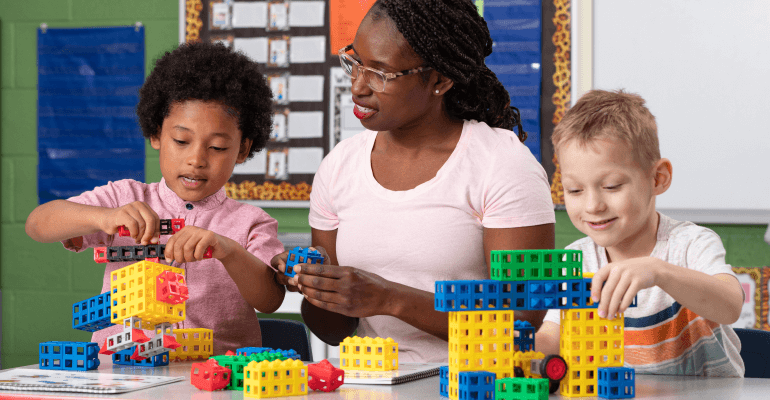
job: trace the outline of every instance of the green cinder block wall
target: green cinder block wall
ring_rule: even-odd
[[[50,27],[90,27],[132,25],[138,21],[144,23],[146,36],[146,69],[149,74],[153,60],[164,51],[174,48],[178,42],[178,0],[0,0],[0,210],[0,289],[2,293],[2,342],[0,346],[0,359],[3,369],[38,363],[38,343],[51,340],[72,341],[88,341],[91,334],[71,329],[71,304],[99,293],[104,268],[94,263],[90,252],[75,254],[65,250],[58,244],[40,244],[29,239],[24,232],[24,221],[37,204],[36,186],[37,148],[37,108],[36,29],[44,22]],[[725,225],[709,226],[720,234],[727,249],[728,262],[736,266],[753,267],[770,265],[770,247],[763,242],[764,226]],[[306,209],[268,209],[269,213],[278,220],[281,232],[309,232]],[[556,245],[561,248],[583,236],[572,226],[565,212],[557,212]],[[146,177],[148,182],[160,180],[157,152],[147,146]]]

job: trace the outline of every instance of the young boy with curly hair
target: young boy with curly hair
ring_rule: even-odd
[[[67,200],[57,200],[38,206],[26,220],[26,231],[30,237],[41,242],[62,242],[68,250],[79,252],[91,247],[166,243],[165,259],[184,269],[190,296],[186,303],[186,319],[178,324],[179,328],[213,328],[214,355],[242,347],[261,347],[261,335],[255,309],[267,313],[274,312],[283,301],[285,289],[275,281],[273,270],[268,266],[272,257],[284,250],[277,238],[277,222],[261,209],[227,198],[223,187],[230,177],[236,164],[243,162],[265,147],[272,125],[271,92],[256,63],[220,44],[188,43],[162,56],[142,87],[137,112],[144,135],[158,152],[162,177],[160,182],[147,184],[128,179],[109,183]],[[172,236],[159,237],[159,220],[181,217],[187,226]],[[101,344],[109,336],[119,333],[124,327],[117,325],[94,333],[92,340]],[[110,290],[109,274],[131,262],[114,262],[106,265],[102,293]],[[131,237],[120,237],[115,234],[120,226],[127,226]],[[212,259],[203,259],[208,246],[213,249]]]
[[[726,264],[723,244],[715,232],[688,222],[677,221],[656,211],[654,200],[668,189],[672,180],[672,162],[660,156],[655,118],[645,106],[641,96],[627,93],[595,90],[584,95],[566,115],[555,129],[552,140],[560,162],[567,212],[573,224],[588,236],[571,244],[566,248],[583,251],[583,271],[594,272],[591,297],[599,303],[597,314],[603,318],[625,312],[625,364],[640,373],[743,377],[744,365],[740,355],[740,341],[730,325],[738,320],[745,295],[730,265]],[[538,350],[548,354],[559,354],[560,310],[550,310],[536,337]],[[636,295],[639,307],[628,308]]]

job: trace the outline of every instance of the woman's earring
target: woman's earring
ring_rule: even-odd
[[[438,94],[441,92],[439,90],[435,90],[435,93]]]

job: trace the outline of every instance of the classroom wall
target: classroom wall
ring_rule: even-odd
[[[2,293],[2,342],[0,346],[0,361],[5,368],[37,363],[38,343],[49,340],[88,341],[91,334],[71,329],[71,304],[99,294],[104,266],[93,263],[92,252],[76,254],[66,251],[58,244],[39,244],[28,238],[23,230],[27,214],[37,205],[36,95],[36,30],[43,21],[51,27],[74,27],[131,25],[140,20],[145,26],[147,49],[147,73],[151,68],[151,61],[163,51],[175,47],[178,40],[178,2],[171,0],[30,0],[20,1],[2,0],[0,7],[0,73],[1,77],[0,120],[0,287]],[[736,266],[752,267],[770,265],[770,247],[762,240],[766,226],[710,226],[721,235],[727,249],[728,262]],[[278,220],[280,232],[309,232],[306,209],[269,209],[269,213]],[[557,212],[556,247],[563,247],[582,236],[572,225],[564,212]],[[160,179],[157,152],[147,146],[146,178],[149,183]]]

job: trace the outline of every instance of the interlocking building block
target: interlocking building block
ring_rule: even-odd
[[[491,252],[491,278],[495,280],[508,281],[582,279],[582,252],[575,250],[497,250]]]
[[[459,378],[458,393],[459,400],[464,400],[495,399],[495,374],[487,371],[463,371],[458,374]]]
[[[292,359],[299,360],[301,357],[295,350],[291,349],[287,350],[267,348],[261,347],[245,347],[236,349],[236,355],[244,355],[246,356],[254,354],[260,354],[264,356],[269,355],[279,355],[283,357],[279,359]]]
[[[284,274],[291,277],[295,276],[294,266],[302,263],[311,264],[324,263],[324,258],[318,250],[313,250],[309,248],[303,248],[298,246],[291,250],[288,255],[286,263],[286,267]]]
[[[330,392],[335,390],[344,383],[344,370],[335,367],[326,360],[322,360],[321,362],[308,365],[308,385],[310,389],[319,391]]]
[[[156,300],[170,304],[179,304],[189,299],[188,288],[184,276],[170,271],[164,271],[156,277]]]
[[[503,310],[522,310],[527,308],[527,287],[526,282],[504,282],[493,280],[459,280],[455,281],[437,281],[435,285],[434,308],[438,311],[446,312],[465,311]]]
[[[191,369],[191,383],[198,389],[210,391],[220,390],[226,388],[230,382],[231,376],[231,371],[227,368],[219,365],[216,360],[210,359],[205,362],[197,363],[193,363]]]
[[[139,360],[131,357],[137,352],[135,346],[112,354],[112,363],[115,365],[138,366],[152,367],[165,366],[169,365],[169,354],[166,352]]]
[[[100,363],[98,357],[99,347],[97,343],[89,342],[76,342],[50,341],[39,344],[39,369],[84,371],[97,369]]]
[[[611,399],[630,398],[635,397],[635,373],[634,369],[625,367],[616,367],[612,368],[598,368],[598,379],[599,397]]]
[[[232,371],[231,379],[230,383],[227,387],[228,390],[243,390],[244,380],[244,369],[253,361],[259,362],[266,361],[281,361],[285,360],[281,354],[271,354],[261,353],[259,354],[253,354],[248,356],[228,355],[213,356],[211,359],[215,359],[220,365],[226,367]]]
[[[530,280],[527,285],[529,302],[528,309],[533,310],[580,308],[584,299],[583,284],[583,279],[573,279],[569,280],[564,279],[560,280]]]
[[[183,269],[146,261],[140,261],[112,272],[110,277],[111,291],[111,311],[112,315],[111,322],[117,324],[123,324],[124,320],[133,316],[140,318],[143,329],[152,330],[156,325],[165,322],[173,324],[185,320],[185,303],[169,304],[157,300],[157,276],[165,271],[169,271],[179,274],[183,274]]]
[[[303,395],[307,394],[308,386],[308,367],[298,360],[289,360],[281,361],[270,361],[254,362],[249,363],[245,370],[244,382],[243,386],[244,390],[244,397],[253,398],[263,398],[287,396]]]
[[[441,366],[439,371],[440,381],[440,385],[439,390],[441,396],[447,397],[449,396],[448,392],[449,378],[449,366]]]
[[[94,332],[108,327],[114,325],[111,321],[111,301],[110,303],[111,295],[108,291],[101,294],[73,304],[73,328],[90,332]]]
[[[181,345],[169,353],[169,356],[172,361],[181,361],[201,359],[207,359],[213,355],[213,330],[204,328],[192,328],[190,329],[175,329],[176,341]]]
[[[549,381],[546,379],[541,379],[519,378],[509,378],[499,379],[495,381],[495,400],[547,400],[549,396]]]
[[[388,339],[363,337],[346,337],[340,345],[340,368],[344,370],[372,370],[385,371],[398,369],[398,344],[390,338]]]
[[[535,351],[535,331],[533,326],[529,322],[516,320],[514,323],[514,330],[520,334],[514,338],[514,345],[518,346],[519,351]]]
[[[449,312],[449,359],[450,373],[452,367],[457,367],[458,371],[487,371],[496,372],[501,368],[512,372],[513,344],[513,324],[514,316],[513,311],[471,311],[467,312]]]

